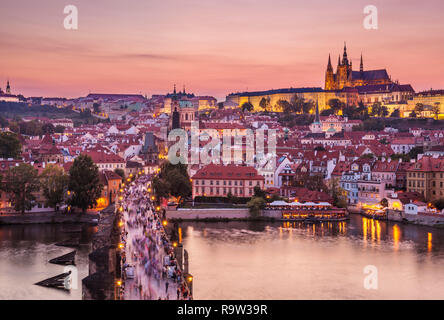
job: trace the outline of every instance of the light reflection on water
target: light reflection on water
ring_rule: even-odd
[[[0,226],[0,299],[82,299],[81,281],[88,273],[88,255],[90,251],[90,243],[92,235],[95,231],[94,227],[83,227],[81,235],[81,245],[78,249],[55,246],[55,243],[74,237],[73,233],[63,232],[74,226],[68,225],[16,225],[14,226]],[[51,259],[67,253],[77,249],[76,259],[76,265],[79,277],[78,290],[65,291],[37,286],[34,283],[64,272],[64,266],[51,264],[47,261]]]
[[[444,299],[444,230],[368,219],[353,214],[349,222],[308,225],[296,222],[276,223],[231,222],[225,223],[181,223],[184,247],[189,253],[190,271],[194,277],[194,299]],[[363,268],[368,265],[374,265],[378,268],[379,282],[379,290],[366,290],[363,285],[364,277]]]

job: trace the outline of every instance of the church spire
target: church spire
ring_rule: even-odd
[[[328,71],[333,71],[333,69],[331,63],[331,58],[329,53],[328,63],[327,70]]]
[[[319,107],[318,102],[318,98],[316,101],[316,112],[315,119],[315,123],[320,123]]]
[[[361,74],[364,70],[363,67],[363,57],[361,52],[360,70]]]
[[[338,66],[342,65],[341,64],[340,54],[338,57]]]
[[[7,80],[6,93],[7,94],[11,94],[10,85],[9,80]]]
[[[344,48],[343,59],[342,61],[344,65],[348,65],[348,61],[347,52],[346,44],[344,41]]]

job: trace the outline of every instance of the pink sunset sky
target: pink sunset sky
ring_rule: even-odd
[[[13,93],[28,96],[56,96],[77,97],[86,95],[90,92],[160,94],[171,91],[175,82],[180,90],[183,84],[191,91],[200,95],[212,95],[220,99],[232,92],[310,86],[323,87],[328,54],[331,53],[334,69],[345,40],[355,69],[359,68],[360,53],[364,54],[364,69],[386,68],[394,80],[411,84],[416,91],[444,88],[444,2],[440,0],[415,1],[407,0],[304,0],[127,0],[44,0],[32,1],[15,0],[2,2],[0,17],[0,88],[5,89],[6,80],[10,79]],[[79,13],[79,30],[64,30],[64,7],[71,4],[76,5]],[[371,4],[378,8],[379,30],[367,30],[363,28],[364,7]]]

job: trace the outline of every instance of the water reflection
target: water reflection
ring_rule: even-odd
[[[299,222],[262,223],[257,222],[199,223],[181,223],[184,246],[190,255],[190,270],[195,278],[195,299],[351,299],[398,299],[444,298],[444,269],[441,265],[444,261],[444,230],[364,218],[353,214],[349,221],[337,223],[327,222],[309,225]],[[370,291],[363,288],[363,268],[368,265],[377,265],[379,277],[379,289]]]
[[[81,246],[77,249],[76,264],[79,274],[79,281],[88,274],[88,255],[90,251],[90,244],[92,236],[96,231],[95,227],[84,226],[80,233],[66,232],[73,228],[78,228],[78,225],[17,225],[13,226],[0,226],[0,299],[82,299],[81,283],[77,284],[80,289],[69,292],[54,289],[35,286],[34,283],[64,272],[64,266],[50,264],[48,260],[75,250],[71,248],[55,246],[55,243],[74,237],[80,237]]]

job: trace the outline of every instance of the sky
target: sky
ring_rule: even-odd
[[[102,0],[20,0],[8,1],[2,0],[0,15],[0,87],[4,90],[9,78],[13,93],[27,96],[78,97],[93,93],[121,93],[164,94],[172,91],[173,84],[199,95],[212,95],[221,100],[229,93],[294,87],[323,87],[328,57],[331,53],[334,69],[345,42],[355,70],[359,69],[360,54],[364,56],[364,69],[387,69],[393,80],[411,84],[416,91],[444,88],[444,1],[440,0],[303,0]],[[66,16],[63,11],[66,5],[75,5],[78,9],[78,30],[65,30],[63,22]],[[364,29],[364,7],[371,4],[378,8],[378,30]]]

